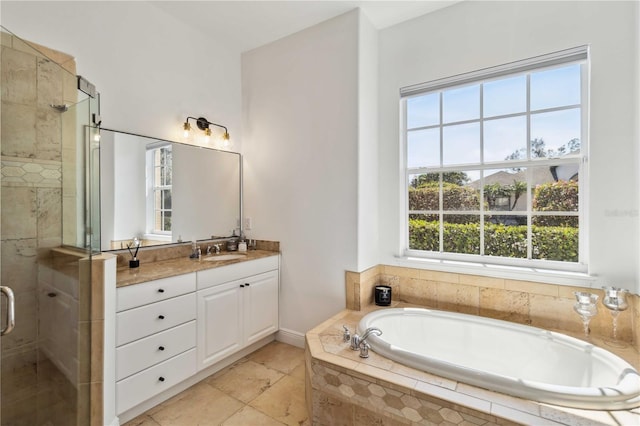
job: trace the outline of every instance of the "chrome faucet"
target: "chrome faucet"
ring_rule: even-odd
[[[207,247],[206,254],[209,255],[212,253],[212,249],[215,253],[215,254],[219,254],[220,252],[220,244],[214,244],[213,246],[209,245]]]
[[[355,351],[360,350],[362,351],[361,344],[365,343],[368,346],[365,341],[371,334],[375,334],[375,335],[379,336],[383,333],[379,328],[371,327],[366,329],[362,336],[355,334],[351,337],[351,343],[350,348]]]
[[[343,325],[343,341],[346,342],[350,342],[350,338],[351,338],[349,329],[348,328],[346,325]]]

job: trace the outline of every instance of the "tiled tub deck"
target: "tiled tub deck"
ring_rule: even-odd
[[[368,312],[379,307],[374,306],[361,311],[344,310],[307,333],[305,354],[306,370],[306,399],[313,425],[375,425],[495,425],[523,424],[532,425],[577,425],[592,424],[615,425],[640,425],[640,409],[625,411],[599,411],[575,409],[534,402],[483,389],[430,374],[394,362],[371,351],[368,359],[359,358],[359,351],[352,351],[342,339],[343,324],[353,331],[362,317]],[[635,365],[639,354],[630,346],[616,353]],[[401,303],[393,303],[397,307],[414,306]]]

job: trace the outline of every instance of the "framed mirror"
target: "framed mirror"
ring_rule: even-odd
[[[138,238],[144,247],[148,246],[227,237],[240,227],[241,207],[241,154],[175,142],[104,128],[101,130],[100,151],[101,251],[118,250],[125,248],[134,238]]]

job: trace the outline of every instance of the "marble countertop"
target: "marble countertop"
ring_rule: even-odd
[[[131,268],[124,266],[117,267],[116,279],[117,287],[122,287],[168,277],[215,268],[267,257],[278,255],[280,252],[265,250],[250,250],[246,252],[223,252],[219,255],[232,254],[245,254],[245,258],[214,261],[205,260],[211,258],[215,258],[216,255],[203,256],[199,259],[192,259],[186,256],[169,259],[150,262],[141,261],[139,268]]]

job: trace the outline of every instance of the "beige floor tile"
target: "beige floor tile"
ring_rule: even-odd
[[[151,414],[152,419],[162,426],[212,425],[218,425],[230,417],[244,406],[241,402],[227,395],[206,383],[201,382],[186,390],[180,394],[180,398],[174,398],[163,404]]]
[[[206,382],[225,393],[243,402],[248,403],[269,388],[285,375],[278,371],[266,367],[253,361],[248,361],[243,363],[234,365],[231,369],[226,370],[224,374],[207,379]]]
[[[303,363],[294,368],[290,375],[291,376],[298,379],[303,380],[305,380],[305,366],[304,361]]]
[[[281,426],[284,424],[249,406],[245,406],[244,408],[232,416],[223,423],[222,426],[249,426],[247,425],[256,426]]]
[[[122,426],[161,426],[149,416],[147,414],[143,414],[126,423]]]
[[[305,401],[305,394],[304,381],[286,375],[285,377],[248,404],[275,419],[288,425],[299,425],[308,419]]]
[[[264,365],[269,368],[275,369],[286,374],[290,374],[297,366],[304,363],[304,350],[297,347],[276,341],[267,345],[250,355],[248,358],[253,361]]]

